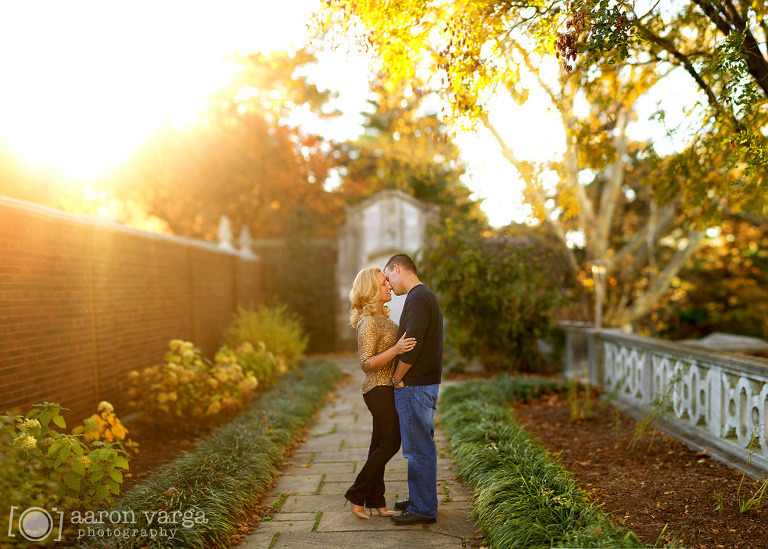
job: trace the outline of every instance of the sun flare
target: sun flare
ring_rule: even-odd
[[[0,71],[4,80],[0,92],[0,142],[26,162],[66,178],[86,180],[100,176],[129,156],[155,128],[164,123],[183,124],[206,106],[206,96],[227,83],[233,69],[223,59],[234,51],[282,46],[292,34],[268,25],[268,3],[226,1],[213,3],[139,2],[128,3],[82,2],[4,3],[0,8]]]

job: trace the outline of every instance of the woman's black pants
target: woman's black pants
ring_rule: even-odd
[[[390,386],[377,386],[363,395],[366,404],[373,417],[372,437],[367,461],[360,471],[354,483],[345,494],[347,499],[354,504],[372,508],[378,508],[387,506],[384,496],[385,491],[384,474],[386,464],[399,450],[401,441],[398,415],[394,403],[394,388]]]

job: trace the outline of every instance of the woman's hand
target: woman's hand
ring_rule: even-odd
[[[413,349],[416,343],[415,338],[406,338],[406,334],[405,332],[395,345],[395,348],[398,355],[405,353]]]

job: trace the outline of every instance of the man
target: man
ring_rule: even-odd
[[[395,509],[403,512],[391,517],[392,521],[399,525],[435,523],[438,505],[437,484],[437,453],[434,438],[434,418],[442,370],[443,320],[437,300],[429,288],[420,282],[415,264],[410,257],[404,254],[398,254],[390,258],[383,271],[389,283],[396,295],[407,294],[399,322],[398,339],[405,333],[416,340],[415,347],[410,351],[399,355],[393,377],[395,396],[395,406],[399,416],[403,454],[408,460],[408,476],[409,498],[395,503]]]

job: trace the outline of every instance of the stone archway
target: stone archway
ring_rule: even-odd
[[[336,278],[337,319],[338,349],[356,349],[354,333],[348,323],[349,300],[348,295],[356,274],[363,268],[374,266],[382,268],[390,257],[398,252],[414,256],[424,244],[427,225],[439,222],[439,207],[419,200],[401,191],[387,190],[379,193],[358,205],[345,208],[346,221],[339,233]],[[390,318],[398,323],[404,297],[395,297],[390,304]]]

